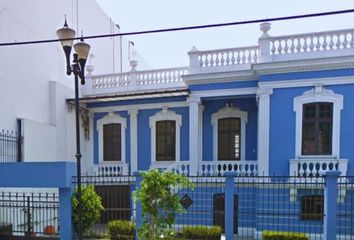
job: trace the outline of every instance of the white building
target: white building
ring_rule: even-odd
[[[8,46],[0,46],[0,130],[19,131],[24,138],[22,160],[30,161],[74,159],[75,146],[74,141],[74,114],[69,115],[65,99],[73,97],[73,89],[74,81],[73,76],[66,76],[65,57],[61,46],[59,42],[52,43]],[[119,26],[111,20],[94,0],[58,0],[54,1],[40,0],[32,1],[10,0],[2,0],[0,4],[0,43],[6,43],[50,39],[57,39],[56,30],[62,27],[66,16],[69,26],[75,30],[78,36],[83,31],[84,36],[91,35],[114,33],[119,33]],[[114,38],[95,39],[87,41],[91,46],[90,56],[87,63],[95,65],[95,73],[120,72],[127,69],[128,51],[128,40],[118,37]],[[21,119],[22,128],[20,131],[17,119]]]

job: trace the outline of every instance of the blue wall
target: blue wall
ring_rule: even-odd
[[[295,158],[295,119],[296,115],[293,109],[293,102],[294,98],[301,95],[306,91],[311,89],[314,87],[303,87],[299,88],[286,88],[273,90],[270,102],[270,153],[269,157],[270,161],[270,174],[281,175],[289,175],[289,160]],[[349,159],[348,166],[348,175],[354,175],[354,151],[352,151],[354,140],[354,85],[338,85],[336,86],[325,86],[325,88],[334,91],[334,93],[339,94],[344,96],[343,109],[341,112],[340,147],[340,158]]]
[[[233,103],[233,106],[240,108],[242,111],[246,111],[248,114],[248,121],[246,125],[246,160],[257,160],[257,127],[258,109],[255,97],[248,97],[246,98],[225,99],[213,100],[204,100],[203,104],[205,107],[203,114],[203,157],[202,157],[204,161],[209,161],[213,160],[213,127],[211,123],[211,115],[224,107],[228,103]]]
[[[150,109],[148,110],[143,110],[139,111],[138,118],[138,170],[145,170],[149,168],[151,163],[151,130],[149,124],[149,118],[154,115],[162,109]],[[177,114],[182,115],[182,123],[180,135],[180,145],[181,149],[180,155],[181,161],[189,160],[189,107],[180,107],[178,108],[169,108],[169,110],[173,111]]]

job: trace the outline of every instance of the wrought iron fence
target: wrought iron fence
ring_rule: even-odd
[[[324,177],[275,177],[239,176],[234,178],[234,196],[233,231],[235,238],[240,240],[261,239],[263,231],[290,232],[304,234],[312,240],[322,240],[324,232],[324,220],[326,216],[324,210],[325,198],[324,200],[325,182]],[[202,177],[189,177],[190,181],[194,183],[194,189],[177,186],[172,190],[179,194],[181,204],[186,210],[182,213],[176,214],[176,223],[172,228],[177,232],[181,232],[182,228],[188,225],[202,225],[209,226],[218,225],[225,229],[225,213],[229,210],[225,208],[225,198],[230,190],[225,183],[225,177]],[[96,191],[101,197],[105,209],[101,218],[91,229],[87,236],[108,236],[107,223],[115,219],[134,220],[137,214],[132,196],[136,182],[135,176],[94,176],[90,177],[84,176],[82,180],[83,185],[93,185]],[[354,177],[343,177],[338,180],[337,215],[337,236],[341,239],[354,239]]]
[[[23,138],[19,136],[16,132],[12,131],[8,131],[2,130],[0,133],[0,163],[7,162],[14,162],[21,161],[22,157],[22,148]]]
[[[40,193],[0,192],[0,225],[7,230],[6,234],[11,235],[28,236],[44,236],[51,237],[59,235],[59,199],[58,194],[52,193]]]
[[[338,193],[337,200],[338,204],[337,215],[337,233],[341,238],[339,239],[345,240],[349,240],[354,239],[354,177],[340,177],[338,181]]]

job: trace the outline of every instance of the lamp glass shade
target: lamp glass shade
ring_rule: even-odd
[[[78,54],[78,59],[81,60],[86,60],[88,57],[89,52],[90,48],[90,45],[86,43],[82,40],[79,42],[78,42],[75,44],[74,45],[75,52]]]
[[[63,47],[70,47],[71,49],[73,42],[73,40],[64,40],[67,39],[74,38],[75,36],[75,31],[72,29],[66,26],[64,26],[64,27],[57,30],[57,34],[59,38],[60,40],[61,38],[61,43]]]

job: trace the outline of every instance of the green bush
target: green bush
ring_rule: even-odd
[[[221,227],[217,226],[214,226],[210,227],[198,225],[199,226],[188,226],[184,227],[182,231],[183,233],[183,238],[186,239],[198,239],[203,240],[201,239],[212,240],[220,240],[222,232],[222,231]]]
[[[136,229],[135,223],[134,223],[130,221],[118,220],[113,220],[115,221],[110,221],[108,224],[108,226],[110,237],[111,240],[130,240],[135,239]]]
[[[82,217],[82,227],[81,225],[83,235],[85,235],[93,224],[97,222],[100,218],[101,214],[104,209],[102,205],[101,197],[95,192],[94,187],[91,185],[89,186],[82,187],[81,201]],[[79,220],[78,207],[77,190],[76,188],[72,198],[73,215],[72,213],[73,223],[77,233],[78,227],[78,218]]]
[[[262,236],[263,240],[309,240],[309,238],[305,233],[289,232],[285,232],[269,231],[265,230],[267,231],[263,231]]]

